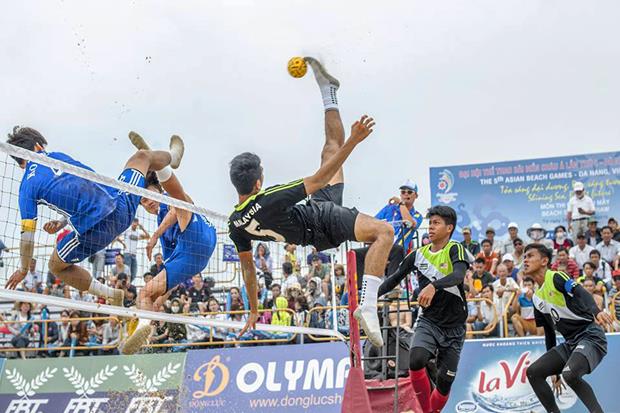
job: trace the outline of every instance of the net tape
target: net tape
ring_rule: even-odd
[[[39,164],[58,169],[99,184],[108,186],[154,200],[162,203],[209,217],[218,220],[226,220],[229,218],[222,214],[167,196],[108,177],[55,159],[50,158],[44,155],[9,144],[4,142],[0,142],[0,150],[9,155],[35,162]]]
[[[157,321],[158,320],[173,323],[199,325],[218,328],[225,328],[242,329],[246,323],[241,322],[210,319],[143,310],[134,309],[80,301],[28,292],[0,289],[0,298],[14,301],[35,303],[64,308],[69,308],[85,312],[100,313],[129,318],[139,318]],[[308,327],[300,327],[264,324],[256,324],[255,330],[263,331],[305,334],[332,337],[345,341],[345,337],[339,332],[334,330]]]

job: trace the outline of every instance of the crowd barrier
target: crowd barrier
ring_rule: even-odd
[[[281,345],[253,347],[191,350],[186,353],[26,360],[0,360],[0,412],[109,412],[191,413],[209,411],[229,411],[237,413],[256,413],[285,411],[295,413],[317,412],[322,413],[340,412],[345,382],[350,365],[347,346],[342,343],[306,344],[301,352],[299,346]],[[545,351],[544,338],[466,340],[462,354],[456,379],[445,412],[472,413],[544,412],[527,381],[525,370]],[[620,362],[620,334],[608,334],[608,355],[587,379],[595,390],[605,412],[619,412],[614,380],[617,366]],[[564,413],[579,413],[586,410],[568,387],[556,400]]]

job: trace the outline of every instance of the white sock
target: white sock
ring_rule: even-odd
[[[378,290],[383,280],[382,277],[378,277],[373,275],[366,275],[366,273],[363,277],[362,288],[360,300],[360,306],[373,307],[377,307],[377,300]]]
[[[88,292],[96,296],[108,298],[113,298],[115,295],[115,289],[111,287],[105,285],[98,281],[94,278],[92,278],[91,283],[89,287]]]
[[[171,167],[170,166],[166,166],[166,167],[158,171],[156,171],[156,175],[160,183],[163,183],[167,181],[171,178],[173,172]]]
[[[323,102],[325,110],[338,110],[337,91],[339,88],[332,84],[328,83],[320,86]]]

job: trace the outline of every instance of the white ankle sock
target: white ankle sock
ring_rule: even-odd
[[[320,88],[324,106],[325,110],[338,110],[338,106],[337,93],[338,87],[332,84],[328,83],[320,84]]]
[[[360,300],[360,306],[369,307],[367,306],[376,307],[377,305],[377,301],[378,289],[382,282],[382,277],[378,277],[373,275],[364,275],[363,278],[362,288]]]
[[[88,292],[96,296],[108,298],[113,298],[115,289],[105,285],[98,281],[94,278],[92,278],[91,283],[89,287]]]
[[[156,175],[160,183],[162,183],[168,181],[171,177],[173,172],[171,167],[170,166],[166,166],[166,167],[158,171],[156,171]]]

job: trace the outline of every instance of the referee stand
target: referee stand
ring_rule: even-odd
[[[379,356],[372,356],[362,357],[359,325],[353,314],[358,305],[356,256],[354,251],[347,251],[347,280],[349,296],[349,302],[348,306],[350,321],[350,350],[351,366],[346,384],[342,406],[342,413],[401,412],[422,412],[412,387],[408,378],[398,378],[400,357],[399,352],[400,322],[396,322],[396,326],[390,326],[389,315],[394,312],[400,321],[401,301],[397,299],[398,306],[395,310],[390,310],[390,299],[379,300],[383,305],[381,312],[382,318],[382,331],[384,343]],[[381,375],[379,380],[365,380],[362,361],[366,362],[381,361]],[[395,348],[394,355],[388,355],[390,330],[395,331]],[[395,364],[393,378],[388,377],[388,360],[393,360]]]

